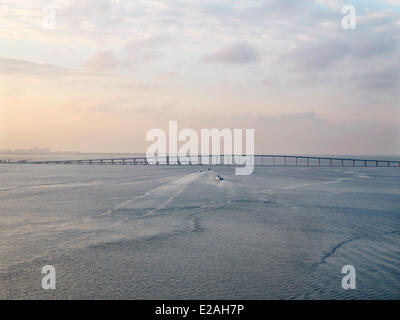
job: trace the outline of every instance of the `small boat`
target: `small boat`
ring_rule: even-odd
[[[221,181],[225,179],[224,178],[218,175],[217,174],[216,178],[217,181]]]

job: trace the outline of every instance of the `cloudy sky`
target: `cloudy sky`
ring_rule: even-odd
[[[146,132],[153,128],[167,128],[169,120],[178,120],[179,128],[255,128],[256,152],[298,154],[400,154],[400,0],[364,0],[347,2],[338,0],[167,0],[163,1],[141,0],[0,0],[0,149],[30,148],[35,146],[57,150],[79,150],[83,152],[144,152],[149,144],[145,139]],[[342,6],[352,4],[357,13],[355,30],[342,29]],[[55,26],[49,18],[53,7],[55,11]]]

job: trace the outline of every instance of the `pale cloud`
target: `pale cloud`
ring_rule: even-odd
[[[179,74],[176,72],[172,71],[170,72],[164,73],[159,76],[159,79],[163,81],[167,81],[175,79],[179,77]]]
[[[166,49],[173,47],[177,45],[176,40],[171,35],[167,34],[159,34],[157,35],[136,39],[132,39],[124,43],[121,48],[121,58],[123,64],[127,66],[139,62],[145,61],[149,62],[157,60],[161,58]]]
[[[37,76],[38,80],[51,76],[56,76],[61,81],[64,77],[69,78],[85,78],[112,76],[116,76],[105,72],[109,70],[107,69],[107,65],[104,61],[102,66],[102,60],[95,56],[95,59],[89,60],[88,65],[89,70],[65,68],[63,67],[50,64],[43,62],[35,62],[18,59],[15,59],[0,57],[0,74],[9,75],[22,75],[31,76],[29,75]]]
[[[283,61],[292,66],[295,70],[308,73],[313,70],[318,72],[326,69],[332,67],[334,63],[342,59],[350,53],[351,48],[346,42],[340,39],[337,39],[313,45],[305,45],[294,50],[287,55],[282,57]]]
[[[386,3],[393,6],[400,6],[400,0],[378,0],[381,2]]]
[[[361,72],[361,73],[354,76],[353,78],[356,82],[359,88],[367,90],[374,90],[385,89],[396,90],[395,93],[397,93],[400,89],[400,66],[397,64],[382,70]]]
[[[163,103],[165,104],[157,105],[151,105],[147,104],[137,107],[136,107],[131,110],[135,113],[139,113],[148,115],[154,117],[154,116],[168,118],[168,117],[172,111],[176,110],[176,104],[174,103]]]
[[[85,62],[85,67],[93,71],[107,71],[116,69],[117,65],[117,59],[111,50],[104,50],[102,51],[96,51],[95,55]]]
[[[213,53],[205,55],[201,60],[208,63],[235,64],[246,64],[260,61],[258,55],[255,49],[251,46],[247,44],[241,43],[234,44],[228,45],[218,50]]]
[[[70,72],[70,70],[52,65],[45,63],[38,63],[16,59],[4,58],[0,57],[0,74],[15,74],[38,75],[60,75],[65,74]]]
[[[345,3],[344,1],[334,0],[312,0],[316,3],[322,5],[327,6],[331,8],[336,10],[340,10]]]
[[[175,39],[171,35],[167,34],[159,34],[157,35],[151,36],[137,39],[133,39],[125,43],[123,47],[130,54],[136,54],[137,52],[141,52],[149,50],[153,50],[158,48],[164,45],[171,45],[175,43]]]

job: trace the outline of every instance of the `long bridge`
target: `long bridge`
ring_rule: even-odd
[[[167,155],[165,156],[151,157],[139,156],[120,158],[81,159],[75,160],[0,160],[0,164],[26,164],[83,165],[210,165],[237,166],[233,160],[235,156],[229,155]],[[255,166],[284,166],[307,167],[400,167],[400,160],[365,159],[341,157],[309,156],[257,154],[252,156],[247,156],[253,158]]]

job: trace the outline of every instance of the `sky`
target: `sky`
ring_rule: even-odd
[[[179,129],[224,128],[255,129],[255,153],[304,154],[345,154],[400,155],[400,0],[353,1],[325,0],[179,0],[158,1],[146,0],[0,0],[0,149],[29,149],[35,146],[59,151],[76,150],[83,152],[145,152],[150,143],[145,140],[146,132],[154,128],[168,129],[168,120],[177,120]],[[343,6],[349,4],[356,8],[356,29],[342,29]]]

